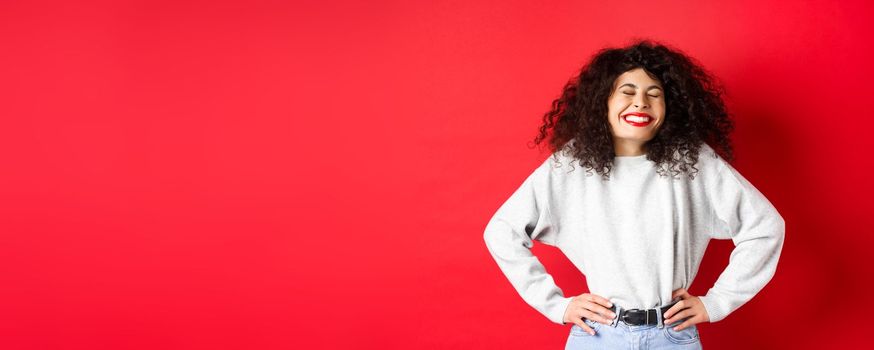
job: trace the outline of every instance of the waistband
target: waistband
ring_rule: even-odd
[[[661,329],[663,326],[664,313],[678,302],[673,302],[664,306],[651,309],[642,310],[640,309],[630,309],[626,310],[614,302],[612,308],[609,309],[616,314],[611,324],[614,328],[618,323],[620,321],[628,325],[638,326],[649,325],[656,325]]]

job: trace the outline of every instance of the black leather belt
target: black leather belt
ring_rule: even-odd
[[[629,325],[658,325],[658,317],[657,312],[661,312],[662,318],[665,312],[671,308],[676,302],[663,307],[645,310],[636,309],[622,310],[619,315],[619,320],[620,320]],[[616,304],[611,308],[615,314]]]

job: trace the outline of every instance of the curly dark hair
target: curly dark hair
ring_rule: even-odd
[[[556,151],[567,148],[588,174],[594,169],[606,180],[610,177],[615,151],[608,119],[608,101],[616,78],[623,73],[636,68],[641,68],[660,81],[664,88],[665,102],[665,119],[653,138],[646,143],[646,158],[657,164],[658,174],[664,176],[670,171],[673,177],[685,172],[694,180],[699,152],[702,142],[707,142],[720,156],[730,161],[734,158],[729,135],[735,127],[722,99],[724,90],[720,83],[693,58],[686,55],[681,51],[647,39],[638,39],[625,48],[604,48],[593,55],[590,61],[581,68],[580,73],[567,82],[560,97],[554,100],[550,111],[545,114],[537,136],[534,140],[535,146],[547,139],[550,150],[557,159]]]

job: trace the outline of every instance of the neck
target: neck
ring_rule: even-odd
[[[638,156],[646,154],[645,144],[635,142],[631,141],[621,140],[616,140],[614,143],[614,147],[616,156]]]

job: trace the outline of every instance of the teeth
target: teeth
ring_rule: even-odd
[[[649,117],[630,115],[629,115],[624,118],[628,121],[639,122],[647,122],[651,119]]]

